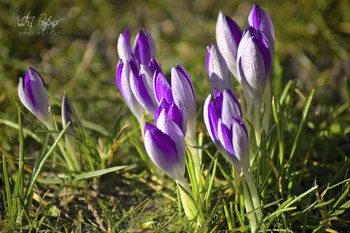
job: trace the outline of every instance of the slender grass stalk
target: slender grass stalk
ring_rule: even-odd
[[[201,227],[205,221],[204,217],[202,212],[198,206],[193,196],[192,191],[190,187],[184,179],[182,180],[176,180],[176,182],[179,192],[183,209],[184,209],[185,214],[190,221],[192,220],[196,220],[196,223],[197,227]]]
[[[201,165],[201,159],[200,152],[198,148],[198,145],[196,135],[192,133],[190,133],[193,130],[189,130],[189,133],[190,134],[186,135],[187,142],[189,146],[188,146],[190,153],[192,163],[193,162],[192,167],[193,165],[195,175],[195,179],[192,180],[195,182],[191,182],[192,186],[196,186],[196,196],[200,194],[202,191],[203,183],[202,185]]]

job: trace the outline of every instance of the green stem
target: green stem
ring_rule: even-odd
[[[70,171],[77,171],[77,167],[75,165],[73,160],[71,156],[67,155],[67,153],[65,149],[65,147],[62,141],[60,139],[58,142],[58,147],[60,148],[60,152],[61,151],[65,161]],[[54,126],[52,124],[48,124],[46,125],[49,130],[56,130]],[[57,140],[58,136],[56,134],[52,134],[53,137],[55,141]]]
[[[261,207],[259,195],[257,189],[253,176],[248,169],[245,169],[243,172],[244,177],[248,186],[250,194],[250,198],[251,198],[254,208],[255,213],[257,218],[257,222],[260,224],[263,218],[263,215]]]
[[[270,127],[271,116],[271,112],[272,106],[271,108],[272,95],[272,91],[271,82],[269,79],[266,86],[265,94],[264,92],[263,99],[265,108],[263,117],[262,126],[262,127],[266,134],[267,133]]]
[[[254,205],[252,201],[251,195],[249,191],[249,189],[246,182],[243,179],[242,182],[244,197],[244,202],[247,214],[248,220],[249,218],[249,223],[251,228],[251,232],[253,233],[256,232],[257,228],[258,222],[256,215],[254,211]]]

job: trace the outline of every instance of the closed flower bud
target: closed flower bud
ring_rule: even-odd
[[[185,167],[185,145],[184,136],[178,125],[169,118],[164,109],[160,114],[158,118],[156,126],[146,123],[144,130],[144,142],[147,153],[154,164],[170,177],[173,179],[182,181],[184,179]]]
[[[226,62],[224,58],[221,54],[216,48],[215,45],[212,44],[207,47],[208,52],[206,58],[206,67],[208,74],[212,87],[217,89],[220,91],[222,91],[227,88],[231,89],[232,88],[232,84],[231,79],[228,68]]]
[[[119,38],[118,39],[117,47],[119,58],[125,61],[132,60],[133,58],[132,54],[132,50],[130,42],[130,36],[129,29],[127,29],[123,32],[125,33],[120,34]]]
[[[229,68],[230,72],[234,75],[236,79],[240,82],[239,76],[237,74],[237,68],[236,66],[238,46],[240,42],[242,35],[241,29],[238,26],[231,18],[227,16],[222,12],[220,11],[217,21],[216,28],[216,39],[218,47],[222,55],[225,59]]]
[[[254,4],[250,13],[248,17],[248,26],[251,26],[258,30],[259,30],[266,36],[269,43],[270,44],[271,52],[273,52],[275,37],[274,27],[270,17],[265,11],[256,4]]]
[[[187,117],[187,131],[191,137],[195,135],[196,119],[196,108],[197,104],[196,99],[196,95],[194,87],[192,81],[190,77],[182,66],[178,65],[177,67],[171,69],[171,82],[172,92],[173,98],[175,103],[179,108]]]
[[[222,92],[215,90],[214,95],[214,100],[211,102],[211,95],[208,96],[205,102],[203,109],[204,121],[210,136],[213,141],[224,153],[226,157],[231,163],[239,166],[243,164],[245,166],[249,165],[248,134],[245,126],[242,120],[241,108],[239,102],[230,89],[227,89]]]
[[[240,77],[242,81],[241,82],[245,92],[250,91],[256,98],[261,99],[265,89],[267,79],[269,75],[271,68],[271,55],[268,42],[260,31],[250,26],[244,33],[238,49],[237,63],[238,71]]]
[[[64,128],[70,121],[70,124],[68,128],[67,129],[68,132],[73,132],[74,130],[73,120],[72,118],[73,112],[69,103],[68,97],[65,94],[62,99],[61,116],[62,114],[62,124]]]
[[[18,88],[18,95],[22,104],[50,129],[52,125],[51,119],[51,115],[49,111],[48,97],[44,82],[42,78],[38,72],[33,68],[29,67],[27,71],[24,79],[20,77]]]

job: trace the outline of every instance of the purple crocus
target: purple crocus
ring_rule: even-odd
[[[219,11],[219,13],[216,25],[216,38],[218,47],[222,55],[225,59],[229,68],[230,72],[234,75],[236,79],[240,82],[240,78],[237,74],[237,69],[236,65],[238,46],[240,42],[242,35],[241,29],[237,25],[234,20],[224,14],[223,12]]]
[[[146,123],[144,130],[144,142],[146,150],[150,158],[156,166],[160,168],[164,172],[171,178],[179,181],[183,181],[184,177],[185,169],[185,145],[184,136],[181,130],[175,122],[170,119],[166,113],[166,110],[163,109],[158,118],[156,126],[149,123]]]
[[[140,30],[137,35],[135,39],[134,46],[134,50],[132,50],[130,40],[130,36],[129,29],[126,29],[119,37],[117,46],[119,58],[125,61],[133,60],[138,65],[142,64],[147,66],[150,61],[152,57],[155,57],[156,51],[155,43],[150,33],[146,28],[144,31]]]
[[[214,89],[216,88],[220,91],[222,91],[227,88],[231,89],[232,88],[232,84],[228,68],[226,62],[224,58],[221,54],[216,48],[215,45],[211,44],[207,47],[208,52],[206,58],[206,67],[211,84]]]
[[[249,159],[248,136],[246,127],[242,119],[242,114],[240,105],[237,99],[230,89],[227,89],[223,91],[214,90],[214,101],[211,100],[211,95],[208,96],[206,100],[203,108],[204,122],[211,138],[216,145],[223,151],[225,156],[232,164],[240,166],[240,165],[249,166]]]
[[[271,50],[271,52],[273,52],[274,46],[275,36],[274,27],[271,19],[269,15],[261,8],[256,4],[254,4],[250,13],[248,17],[248,26],[251,26],[258,30],[260,30],[267,38],[269,42]]]
[[[196,121],[196,106],[197,106],[195,89],[194,88],[192,81],[190,77],[186,71],[181,65],[177,65],[176,67],[171,69],[171,81],[172,95],[175,103],[186,117],[187,119],[187,131],[189,138],[194,137],[195,133]]]
[[[135,117],[140,121],[144,111],[143,107],[140,104],[137,100],[133,92],[130,85],[130,81],[131,79],[135,80],[138,75],[138,70],[135,64],[132,60],[128,61],[120,60],[117,66],[116,71],[116,82],[121,94]]]
[[[242,85],[246,92],[248,91],[253,94],[256,98],[261,99],[265,89],[267,79],[269,75],[271,68],[271,53],[269,48],[269,44],[261,32],[250,26],[244,33],[238,49],[237,62],[238,73],[240,77]]]
[[[44,82],[40,74],[33,68],[29,67],[26,72],[24,79],[22,78],[19,79],[18,91],[18,95],[22,104],[50,129],[52,125],[51,119],[51,115],[49,111],[48,97]]]

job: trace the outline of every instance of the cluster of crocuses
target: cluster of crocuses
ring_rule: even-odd
[[[266,12],[257,5],[254,5],[248,17],[248,28],[242,33],[240,29],[232,19],[220,12],[218,18],[216,28],[216,37],[219,50],[212,44],[208,47],[208,51],[206,59],[206,66],[213,89],[214,95],[214,101],[211,100],[211,95],[208,96],[205,102],[203,111],[205,123],[210,136],[213,141],[221,150],[225,156],[239,172],[242,172],[244,178],[242,184],[243,188],[245,205],[251,228],[253,232],[257,230],[262,220],[262,214],[260,201],[253,177],[249,170],[250,163],[249,148],[248,131],[243,120],[241,106],[232,91],[232,84],[229,72],[230,70],[242,87],[245,97],[245,119],[247,119],[252,123],[255,133],[257,145],[260,143],[261,126],[261,114],[260,109],[265,90],[272,64],[272,56],[274,44],[274,29],[270,18]],[[271,91],[269,88],[266,98],[265,115],[266,119],[264,127],[268,127],[269,117],[267,112],[271,103]]]
[[[185,165],[186,145],[185,138],[195,145],[196,111],[197,102],[195,90],[191,79],[185,68],[179,65],[171,69],[171,85],[170,85],[155,58],[156,50],[153,38],[147,29],[143,31],[139,31],[135,39],[133,50],[131,47],[129,31],[128,29],[118,37],[118,52],[120,59],[116,69],[116,81],[121,94],[132,112],[137,119],[140,125],[144,139],[145,148],[150,158],[154,164],[170,177],[175,180],[181,185],[180,191],[183,207],[187,216],[191,219],[198,215],[198,209],[192,198],[187,195],[191,191],[185,180]],[[193,159],[195,168],[200,168],[199,159]],[[145,121],[150,114],[154,120],[154,124]],[[195,170],[199,176],[199,169]],[[199,155],[194,153],[193,158]]]
[[[214,45],[208,46],[207,65],[208,73],[213,87],[222,90],[223,87],[228,88],[232,87],[228,73],[226,70],[226,63],[228,68],[242,87],[245,97],[245,102],[246,118],[250,121],[254,128],[257,144],[260,144],[260,139],[261,129],[268,131],[271,108],[271,85],[269,79],[269,75],[271,70],[275,36],[272,22],[268,14],[262,9],[258,5],[254,5],[248,17],[247,28],[242,34],[241,30],[234,21],[229,17],[220,12],[218,18],[216,26],[216,37],[219,50],[218,52]],[[264,108],[262,114],[260,109],[262,103]]]
[[[262,214],[259,197],[250,171],[248,130],[245,125],[240,104],[232,91],[232,82],[230,76],[230,70],[241,86],[245,95],[245,108],[248,120],[252,122],[256,135],[260,134],[260,108],[271,68],[274,43],[274,29],[270,18],[266,12],[258,6],[254,5],[248,17],[248,28],[242,33],[240,29],[232,19],[220,12],[216,27],[217,42],[219,50],[212,43],[208,48],[206,60],[206,66],[213,89],[214,100],[211,100],[211,94],[207,97],[203,110],[205,124],[211,138],[228,160],[244,177],[243,187],[245,198],[245,204],[252,231],[256,230],[262,220]],[[196,118],[196,97],[192,81],[184,68],[179,65],[171,70],[171,87],[169,84],[155,58],[155,44],[150,33],[146,30],[139,32],[136,37],[133,51],[130,42],[129,32],[127,29],[118,39],[118,52],[121,59],[117,67],[117,83],[120,91],[129,107],[140,123],[143,129],[143,114],[148,113],[154,116],[154,124],[146,123],[144,127],[144,140],[146,151],[153,162],[170,177],[184,184],[185,162],[185,146],[184,135],[188,134],[193,139],[195,134]],[[251,117],[255,115],[259,117]]]

